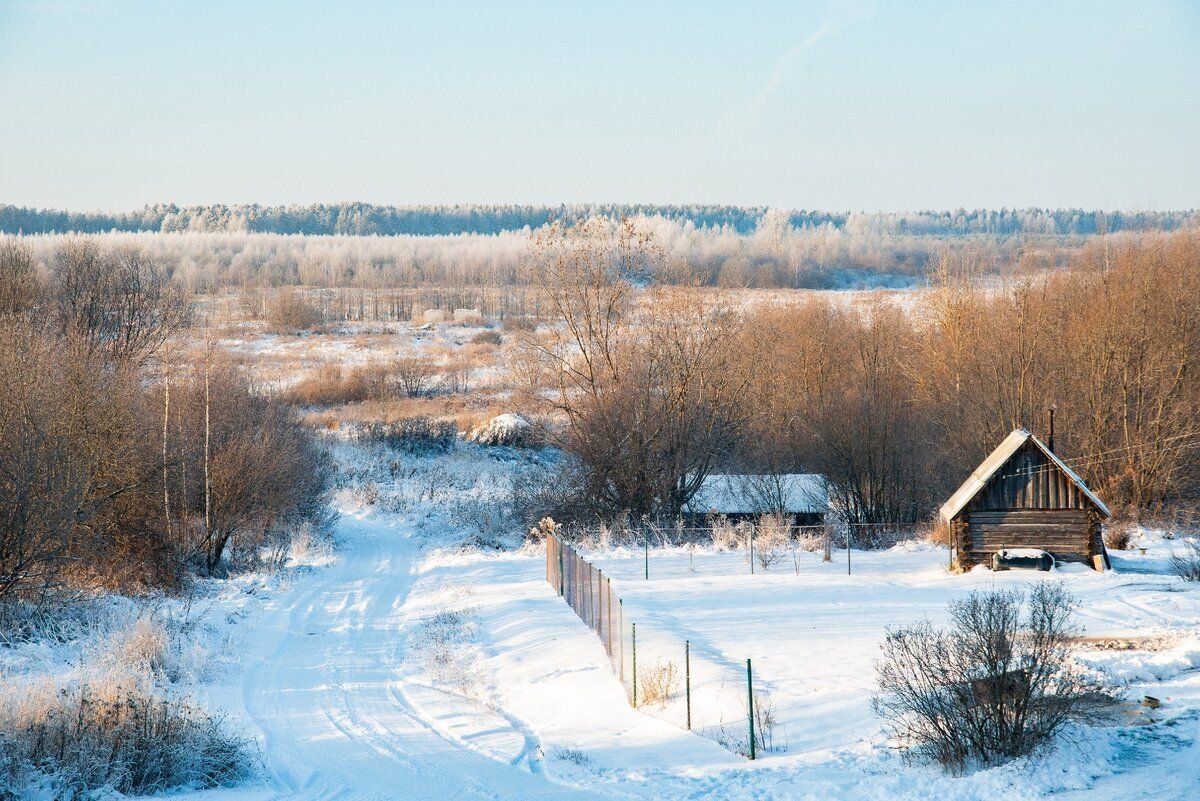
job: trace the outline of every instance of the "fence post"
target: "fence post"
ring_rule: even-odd
[[[753,576],[754,573],[754,539],[755,525],[751,522],[749,529],[749,551],[750,571]]]
[[[690,641],[685,640],[685,687],[687,728],[690,732],[692,726],[691,715],[690,669]]]
[[[612,638],[613,629],[612,624],[612,597],[611,578],[607,578],[607,615],[608,619],[607,638],[607,651],[610,658],[613,655]]]
[[[596,591],[596,630],[599,637],[603,629],[603,571],[597,568]]]
[[[847,524],[847,576],[851,575],[851,552],[852,536],[853,524]]]
[[[756,752],[754,722],[754,702],[752,686],[752,675],[751,660],[748,658],[746,662],[748,701],[749,741],[749,756],[750,760],[756,760]]]
[[[635,709],[637,706],[637,682],[636,659],[636,623],[631,623],[632,637],[632,704]]]
[[[620,656],[620,680],[623,687],[624,679],[624,649],[623,626],[623,599],[618,599],[620,630],[619,646]]]
[[[648,533],[643,529],[644,548],[645,580],[648,580],[649,576],[648,544]]]

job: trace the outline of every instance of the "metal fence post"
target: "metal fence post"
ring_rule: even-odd
[[[685,641],[685,684],[686,714],[687,728],[690,732],[692,726],[691,713],[690,662],[690,641]]]
[[[607,614],[608,618],[607,639],[607,650],[610,660],[613,653],[613,640],[612,636],[613,632],[612,621],[612,595],[611,578],[607,578]]]
[[[645,579],[648,580],[649,576],[649,569],[648,548],[649,544],[648,537],[648,532],[644,531],[643,530],[644,548]]]
[[[623,599],[618,599],[620,630],[619,646],[620,656],[620,680],[623,686],[625,677],[624,672],[624,649],[623,626]]]
[[[637,669],[636,656],[636,623],[631,623],[632,639],[632,707],[637,708]]]
[[[750,571],[753,576],[754,573],[754,538],[755,526],[751,522],[749,529],[749,551]]]
[[[746,662],[748,701],[749,741],[749,756],[750,760],[756,760],[756,755],[755,733],[754,722],[754,702],[752,686],[752,675],[751,660],[748,658]]]

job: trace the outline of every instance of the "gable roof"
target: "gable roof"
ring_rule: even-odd
[[[782,502],[783,511],[790,513],[826,513],[829,505],[825,479],[818,474],[747,475],[713,474],[705,477],[701,487],[684,508],[690,514],[705,514],[712,510],[722,514],[758,514],[769,512],[777,500]]]
[[[940,517],[946,521],[953,519],[986,485],[995,473],[1027,442],[1032,442],[1097,508],[1105,517],[1111,517],[1110,509],[1086,485],[1078,474],[1074,471],[1033,434],[1025,429],[1015,429],[983,461],[940,509]]]

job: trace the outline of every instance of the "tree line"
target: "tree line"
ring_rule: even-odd
[[[698,228],[730,229],[742,235],[754,232],[768,215],[778,215],[794,228],[814,228],[827,225],[848,231],[945,236],[1046,234],[1083,236],[1124,231],[1169,231],[1196,222],[1196,211],[1109,211],[1075,208],[972,209],[869,212],[778,209],[707,204],[673,205],[641,204],[566,204],[554,205],[476,204],[389,206],[361,203],[301,205],[221,204],[186,206],[155,204],[127,212],[75,212],[0,204],[0,233],[189,232],[250,232],[317,235],[435,235],[490,234],[538,228],[556,220],[572,223],[594,217],[656,217]]]

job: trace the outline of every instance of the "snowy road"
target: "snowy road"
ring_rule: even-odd
[[[269,613],[280,616],[260,629],[281,632],[276,642],[257,642],[258,653],[246,672],[243,688],[246,710],[263,732],[263,755],[272,794],[268,797],[306,799],[406,799],[587,798],[588,793],[554,784],[539,774],[540,760],[535,743],[519,730],[508,734],[526,744],[510,763],[489,758],[443,736],[416,712],[406,698],[398,679],[411,629],[402,606],[414,582],[413,563],[419,549],[414,540],[386,524],[343,518],[343,548],[337,565],[305,579]]]

